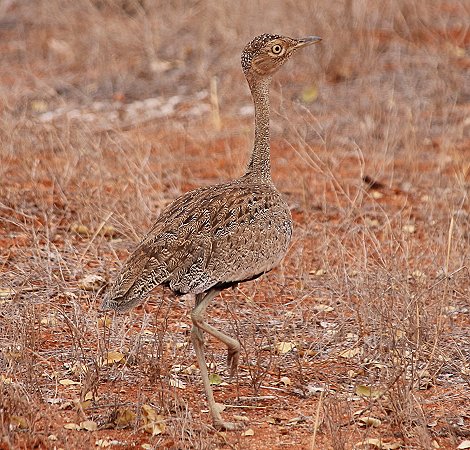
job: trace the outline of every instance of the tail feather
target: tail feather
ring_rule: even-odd
[[[143,249],[138,248],[128,259],[124,264],[119,274],[114,281],[106,294],[101,306],[101,311],[112,310],[124,312],[144,301],[146,295],[155,287],[165,281],[168,276],[165,266],[158,262],[155,258],[151,258]]]

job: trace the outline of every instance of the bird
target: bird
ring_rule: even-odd
[[[177,295],[195,294],[195,305],[190,314],[193,326],[190,333],[214,428],[221,430],[235,430],[241,428],[241,424],[224,421],[218,408],[211,387],[204,352],[204,332],[227,345],[227,363],[231,378],[237,371],[241,343],[205,322],[206,307],[222,290],[259,277],[273,269],[285,256],[292,236],[293,226],[290,208],[272,181],[270,163],[270,123],[269,90],[272,77],[297,50],[321,41],[321,37],[313,36],[298,39],[274,34],[260,34],[246,45],[241,56],[241,65],[253,99],[255,115],[254,145],[245,173],[237,179],[192,190],[175,199],[160,215],[125,262],[105,295],[101,309],[124,312],[141,303],[156,286],[166,286]]]

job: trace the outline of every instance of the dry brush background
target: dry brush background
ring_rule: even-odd
[[[470,205],[470,4],[463,0],[250,1],[50,0],[1,0],[0,5],[0,395],[0,448],[232,448],[347,449],[358,448],[455,449],[470,439]],[[210,322],[238,337],[243,347],[238,379],[227,385],[224,349],[210,340],[207,347],[217,400],[225,405],[224,415],[248,421],[245,432],[215,433],[210,426],[194,355],[188,342],[190,299],[177,299],[158,289],[146,304],[125,316],[105,317],[97,311],[106,283],[152,221],[171,200],[187,190],[241,175],[247,159],[253,136],[251,99],[239,65],[239,54],[247,41],[263,31],[295,36],[320,35],[324,42],[299,54],[277,75],[272,88],[272,144],[274,181],[290,203],[296,228],[290,252],[279,268],[263,278],[222,294],[209,309]]]

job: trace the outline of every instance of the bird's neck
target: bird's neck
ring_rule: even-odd
[[[269,127],[270,116],[269,93],[269,89],[271,78],[267,78],[260,80],[248,80],[253,98],[255,113],[255,133],[254,146],[248,166],[245,175],[253,177],[260,181],[272,183],[270,165],[270,142]]]

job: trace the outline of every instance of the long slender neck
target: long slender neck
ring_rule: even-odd
[[[245,176],[252,176],[261,181],[272,183],[270,165],[270,147],[269,124],[270,113],[269,100],[269,89],[271,77],[258,80],[248,80],[254,102],[255,116],[255,133],[254,146],[248,166],[246,171]]]

